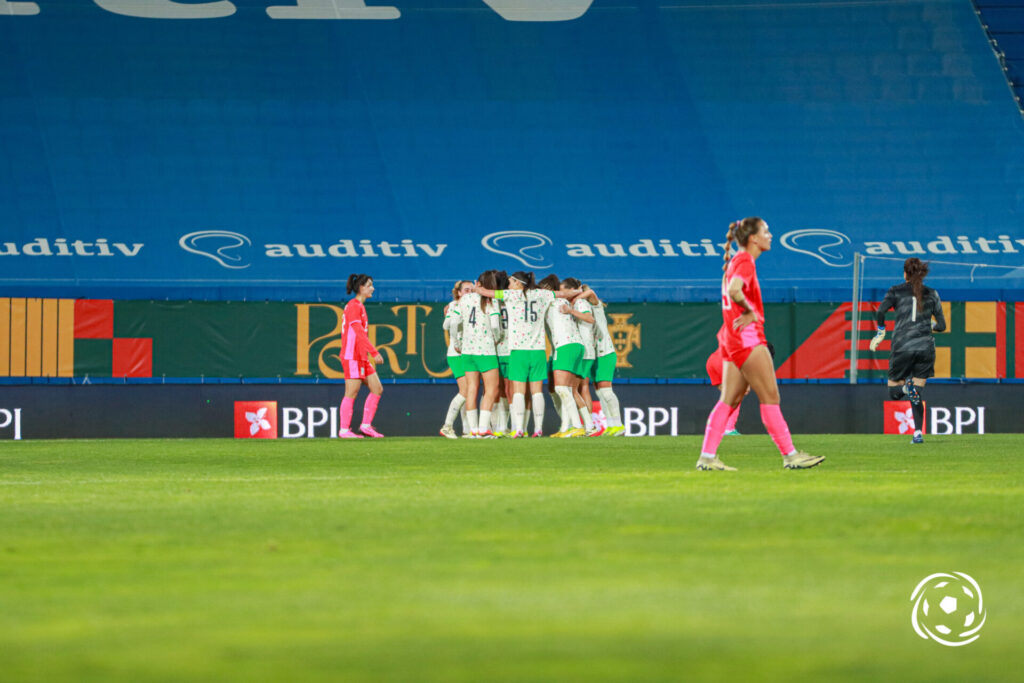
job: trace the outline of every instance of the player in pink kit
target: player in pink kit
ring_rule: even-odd
[[[341,404],[339,438],[361,438],[365,435],[378,438],[384,436],[373,428],[372,424],[383,389],[374,365],[383,363],[383,358],[370,341],[368,334],[368,320],[364,303],[374,292],[373,279],[367,274],[351,274],[347,282],[347,293],[357,295],[345,306],[342,333],[342,347],[341,358],[345,379],[345,396]],[[359,435],[351,430],[354,402],[363,383],[371,392],[365,402]]]
[[[727,236],[722,294],[723,324],[718,334],[723,363],[723,392],[708,418],[702,451],[696,465],[699,470],[735,471],[717,458],[717,451],[731,414],[738,409],[749,386],[759,397],[762,421],[782,455],[784,467],[788,469],[806,469],[820,464],[825,458],[797,451],[793,446],[788,426],[781,413],[780,398],[773,363],[764,333],[764,310],[754,262],[762,253],[771,250],[772,236],[767,224],[761,218],[749,217],[730,224]],[[739,245],[738,254],[730,260],[732,241]]]
[[[709,377],[711,385],[717,389],[721,389],[723,384],[722,376],[723,368],[722,350],[720,346],[708,357],[706,364],[706,371]],[[724,436],[741,435],[736,429],[736,425],[739,415],[739,407],[730,414],[727,424],[724,429]]]

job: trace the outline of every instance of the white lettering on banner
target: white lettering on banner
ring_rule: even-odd
[[[227,17],[236,13],[235,5],[225,0],[216,0],[212,2],[200,3],[183,3],[172,0],[93,0],[97,5],[110,12],[133,17],[155,19],[206,19]]]
[[[929,427],[933,435],[948,435],[955,434],[960,435],[964,433],[964,428],[972,425],[976,428],[969,433],[985,434],[985,406],[979,406],[975,408],[959,406],[955,407],[952,412],[949,408],[935,406],[931,408]]]
[[[400,12],[396,7],[386,6],[368,7],[363,0],[294,0],[295,4],[291,5],[277,5],[268,7],[265,12],[273,19],[299,19],[314,20],[347,19],[357,20],[364,19],[390,20],[400,18]]]
[[[357,242],[350,239],[343,239],[325,247],[321,244],[288,244],[272,243],[264,244],[265,256],[272,258],[322,258],[326,257],[343,258],[375,258],[379,257],[396,258],[415,258],[423,255],[434,258],[441,257],[448,245],[442,244],[413,243],[409,238],[397,242],[381,241],[373,244],[369,239],[362,239]]]
[[[325,436],[336,439],[338,430],[338,406],[332,406],[328,408],[308,405],[305,409],[297,407],[285,407],[281,409],[281,418],[279,423],[282,427],[280,434],[281,438],[315,438],[319,436]],[[327,435],[322,432],[317,434],[317,427],[330,426]]]
[[[303,412],[300,408],[286,407],[282,408],[281,417],[279,424],[281,427],[280,434],[281,438],[300,438],[305,436],[306,430],[302,420]]]
[[[658,427],[670,426],[667,435],[678,436],[678,407],[665,408],[661,407],[650,407],[646,411],[641,408],[627,407],[622,410],[623,418],[623,423],[626,428],[625,436],[656,436]]]
[[[0,0],[0,15],[11,15],[30,16],[39,14],[40,10],[38,4],[34,2],[24,2]]]
[[[236,13],[236,6],[227,0],[212,0],[208,2],[180,2],[176,0],[94,0],[95,4],[109,12],[132,17],[152,19],[209,19],[227,17]],[[293,4],[268,6],[265,13],[272,19],[341,20],[388,20],[400,18],[401,14],[397,7],[384,5],[368,7],[364,0],[293,0]],[[593,0],[482,0],[484,4],[507,21],[538,22],[570,21],[580,18],[589,10]],[[39,14],[39,5],[34,2],[11,2],[0,0],[0,14],[20,15],[24,16]]]
[[[94,242],[87,242],[80,239],[56,238],[52,240],[45,237],[38,237],[20,245],[14,242],[6,242],[0,243],[0,256],[112,256],[116,256],[118,252],[127,257],[133,257],[139,254],[145,245],[140,243],[109,242],[108,238],[96,238]]]
[[[14,408],[13,410],[9,409],[0,409],[0,429],[5,429],[13,425],[13,440],[21,440],[21,408]]]

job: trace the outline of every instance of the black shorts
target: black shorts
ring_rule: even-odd
[[[900,382],[910,378],[917,378],[926,379],[934,376],[935,352],[934,348],[920,350],[902,350],[895,353],[890,357],[888,379],[893,381]]]

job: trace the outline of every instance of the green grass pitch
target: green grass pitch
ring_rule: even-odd
[[[719,453],[738,473],[695,472],[698,437],[496,441],[391,438],[371,441],[71,441],[0,443],[0,679],[7,681],[744,681],[1004,681],[1020,676],[1024,660],[1024,435],[930,437],[924,446],[910,446],[908,436],[799,436],[797,446],[829,458],[815,471],[785,471],[767,435],[727,438]],[[955,649],[919,638],[911,627],[911,591],[925,575],[964,571],[979,581],[989,616],[978,641]]]

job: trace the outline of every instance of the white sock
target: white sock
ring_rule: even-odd
[[[469,427],[472,434],[477,434],[479,425],[478,420],[478,410],[473,409],[471,410],[467,410],[467,414]]]
[[[508,432],[509,412],[510,407],[507,398],[502,397],[499,402],[499,405],[501,409],[498,413],[497,429],[502,432]]]
[[[455,419],[460,413],[462,408],[466,402],[466,398],[460,394],[457,394],[450,403],[445,422],[445,427],[452,427]]]
[[[524,420],[525,416],[525,394],[519,393],[514,393],[510,413],[512,431],[525,432]]]
[[[606,387],[597,390],[603,409],[607,417],[609,426],[622,426],[619,402],[611,387]]]
[[[579,411],[583,419],[584,427],[589,433],[593,428],[593,422],[589,408],[584,407],[580,407]]]
[[[563,386],[558,386],[555,388],[557,398],[556,407],[560,408],[559,415],[561,419],[560,428],[560,432],[568,431],[571,418],[571,411],[566,407],[571,405],[575,407],[570,388]]]
[[[543,430],[543,426],[545,411],[545,404],[544,395],[541,391],[532,395],[532,412],[535,424],[534,429],[535,432],[539,432]]]
[[[481,409],[479,413],[479,431],[482,433],[490,431],[491,423],[491,416],[492,414],[490,410],[485,410]]]
[[[468,420],[467,411],[464,404],[460,410],[460,414],[462,426],[463,435],[467,435],[471,433]]]

